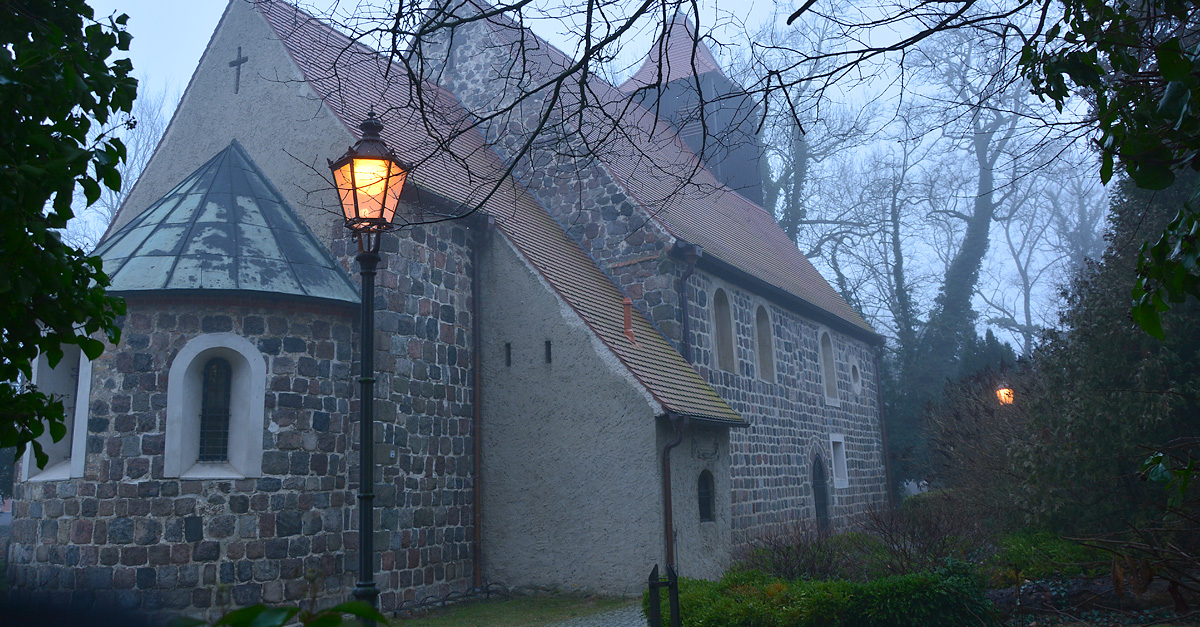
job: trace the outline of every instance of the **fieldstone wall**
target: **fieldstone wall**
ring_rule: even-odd
[[[99,603],[151,611],[181,611],[212,616],[222,606],[298,600],[304,598],[341,599],[352,584],[345,555],[357,542],[348,518],[347,465],[349,411],[351,407],[352,309],[249,305],[213,299],[129,300],[121,343],[93,362],[86,445],[84,477],[58,481],[17,482],[8,586],[35,599],[86,606]],[[198,335],[221,332],[237,333],[259,347],[267,366],[266,423],[262,431],[264,450],[261,478],[233,480],[192,480],[164,477],[167,372],[178,349]]]
[[[143,610],[210,615],[222,607],[316,598],[328,604],[348,599],[357,572],[358,415],[357,306],[332,307],[267,299],[159,297],[129,298],[122,340],[93,363],[84,478],[57,481],[17,483],[8,585],[18,593],[87,605],[100,601]],[[473,525],[470,360],[470,270],[467,231],[456,224],[386,236],[376,283],[376,550],[381,609],[390,610],[403,601],[471,586]],[[262,478],[234,480],[183,480],[164,477],[167,376],[174,354],[198,334],[226,332],[242,336],[258,347],[268,367]],[[356,243],[339,232],[332,253],[357,277]]]
[[[743,545],[763,535],[781,532],[794,522],[815,520],[811,466],[818,455],[827,468],[830,521],[835,525],[847,524],[853,515],[887,499],[877,388],[879,381],[873,347],[860,340],[817,324],[756,295],[698,270],[688,281],[694,364],[726,401],[750,423],[749,428],[731,431],[732,528],[734,545]],[[714,351],[712,298],[717,287],[725,290],[731,307],[736,355],[736,373],[718,368]],[[766,306],[772,323],[775,381],[767,381],[759,377],[755,317],[758,306]],[[829,331],[833,340],[839,403],[835,406],[826,400],[819,356],[820,332]],[[849,487],[834,488],[831,464],[830,434],[844,434]],[[860,385],[851,384],[850,367],[856,365],[860,374]]]
[[[674,342],[679,342],[677,303],[671,302],[677,290],[671,276],[677,276],[676,262],[665,254],[675,239],[630,193],[622,182],[592,155],[591,146],[583,141],[573,119],[561,120],[561,112],[571,113],[570,104],[559,103],[534,145],[522,156],[523,144],[535,128],[541,127],[545,96],[533,96],[506,113],[500,113],[522,94],[522,88],[538,77],[545,59],[535,52],[527,69],[520,68],[519,35],[513,27],[473,20],[456,30],[452,40],[445,32],[440,41],[426,44],[423,54],[429,68],[428,77],[455,95],[465,108],[480,116],[496,116],[482,126],[488,143],[504,161],[517,163],[514,175],[651,320]],[[610,140],[627,143],[627,139],[615,137]],[[457,10],[472,10],[467,5]]]
[[[376,277],[375,351],[376,489],[376,548],[381,557],[377,569],[381,608],[392,609],[404,600],[464,590],[472,585],[473,493],[473,455],[471,366],[471,248],[473,238],[461,222],[411,228],[383,238],[381,260]],[[332,254],[357,278],[357,243],[340,229],[332,243]],[[357,491],[357,453],[351,461],[351,489]],[[351,512],[352,529],[358,529],[356,512]],[[352,403],[352,415],[357,416],[357,403]]]
[[[829,489],[830,516],[836,524],[845,523],[851,515],[886,498],[874,352],[866,343],[833,330],[840,403],[826,403],[818,359],[820,326],[747,291],[726,285],[734,310],[737,344],[737,373],[720,372],[713,359],[709,299],[718,280],[698,271],[689,282],[693,363],[726,400],[751,423],[750,428],[731,433],[734,544],[785,528],[790,522],[814,518],[811,466],[817,455],[830,467],[830,434],[844,434],[850,487]],[[681,312],[678,283],[685,267],[667,253],[675,239],[648,215],[607,168],[593,160],[575,158],[570,147],[579,142],[569,123],[556,128],[552,119],[550,133],[556,130],[564,136],[540,141],[518,165],[518,176],[536,197],[677,347],[681,349]],[[467,108],[479,115],[490,115],[511,104],[528,76],[513,68],[513,43],[505,39],[505,27],[474,21],[439,46],[426,50],[432,69],[429,77],[454,93]],[[542,103],[534,98],[486,124],[486,137],[504,160],[514,160],[527,133],[540,121]],[[768,305],[774,330],[776,381],[762,381],[757,374],[754,316],[758,304]],[[858,386],[849,385],[850,363],[858,364],[861,380]],[[509,77],[510,81],[482,80],[494,76]]]

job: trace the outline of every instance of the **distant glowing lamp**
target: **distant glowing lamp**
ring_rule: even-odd
[[[1005,381],[1001,381],[995,392],[997,400],[1002,405],[1012,405],[1014,401],[1014,391]]]
[[[373,108],[359,127],[362,132],[361,139],[336,161],[329,162],[348,228],[360,234],[390,230],[399,204],[400,195],[411,168],[399,160],[386,145],[380,135],[384,125],[376,118]]]

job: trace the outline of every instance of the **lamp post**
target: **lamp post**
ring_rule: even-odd
[[[384,127],[375,116],[373,108],[360,126],[362,138],[336,161],[329,162],[346,220],[345,225],[357,235],[359,252],[356,256],[362,279],[361,326],[361,359],[360,394],[361,403],[359,516],[360,532],[359,578],[354,589],[355,598],[376,607],[379,591],[374,582],[373,514],[374,484],[373,436],[374,338],[374,282],[382,234],[392,229],[400,195],[410,168],[397,159],[379,136]]]

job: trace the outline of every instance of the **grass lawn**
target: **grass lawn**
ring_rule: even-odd
[[[411,619],[393,619],[392,627],[540,627],[557,622],[608,611],[639,603],[637,599],[560,595],[539,595],[498,600],[471,602],[432,612],[424,617]]]

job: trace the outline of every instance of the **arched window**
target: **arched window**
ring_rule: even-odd
[[[717,289],[713,299],[715,340],[718,366],[722,371],[735,372],[735,361],[732,318],[730,304],[724,290]]]
[[[701,522],[712,522],[714,519],[714,485],[712,473],[707,470],[703,470],[699,476],[697,490],[699,510],[699,518]]]
[[[223,462],[228,460],[231,377],[232,369],[228,361],[220,356],[208,360],[204,367],[201,410],[199,425],[199,462]]]
[[[819,531],[826,531],[829,526],[829,507],[828,488],[824,463],[821,457],[817,456],[812,462],[811,478],[814,501],[814,513]]]
[[[830,334],[826,331],[822,331],[820,341],[820,357],[824,384],[825,394],[828,400],[837,400],[838,396],[833,346]]]
[[[756,313],[756,328],[759,377],[769,382],[774,382],[775,378],[774,367],[773,343],[770,317],[765,307],[759,306]]]
[[[164,476],[203,479],[260,477],[262,473],[263,433],[265,422],[266,365],[262,353],[246,339],[231,333],[212,333],[198,336],[189,341],[174,358],[168,372],[166,439],[164,455]]]

